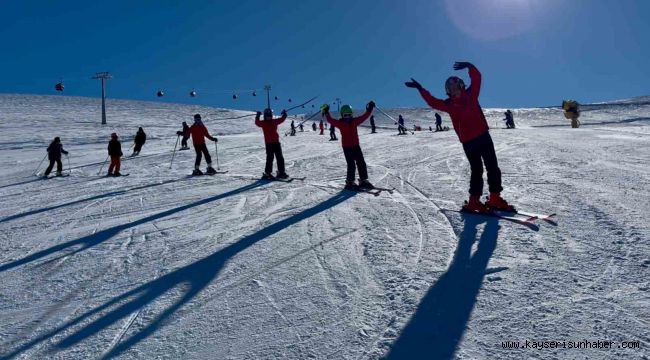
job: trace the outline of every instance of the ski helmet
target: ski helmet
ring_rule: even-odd
[[[59,143],[60,142],[60,138],[59,137],[55,137],[54,140],[55,143]]]
[[[117,139],[118,135],[114,132],[111,134],[111,138]]]
[[[201,120],[201,115],[197,113],[198,114],[195,114],[193,118],[195,119],[193,120]]]
[[[340,109],[340,115],[343,117],[347,115],[353,116],[353,111],[351,106],[349,105],[342,105]]]
[[[271,118],[273,115],[273,110],[269,108],[265,108],[263,114],[264,118]]]
[[[446,80],[445,84],[445,88],[447,95],[450,95],[450,90],[456,88],[460,88],[464,90],[465,86],[464,81],[460,78],[456,76],[451,76]]]

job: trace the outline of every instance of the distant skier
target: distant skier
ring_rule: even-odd
[[[406,135],[406,128],[404,124],[404,119],[401,114],[400,114],[398,118],[398,135]]]
[[[111,135],[111,139],[108,145],[108,153],[111,161],[108,170],[107,176],[113,176],[117,177],[121,176],[120,170],[121,164],[121,158],[123,154],[121,150],[121,144],[118,139],[118,135],[114,132]]]
[[[317,130],[317,126],[315,122],[313,122],[312,125],[312,129],[315,133]]]
[[[142,127],[139,127],[139,128],[134,138],[134,148],[133,152],[131,156],[134,156],[139,155],[140,152],[142,147],[146,141],[146,135]]]
[[[217,138],[211,136],[202,121],[200,114],[194,114],[194,123],[189,129],[192,139],[194,149],[196,153],[195,168],[192,175],[203,175],[203,172],[199,168],[203,154],[207,163],[206,174],[214,174],[216,173],[215,169],[211,166],[212,163],[210,154],[205,143],[205,137],[214,142],[218,142]]]
[[[330,141],[336,141],[338,140],[336,136],[336,128],[334,126],[330,126],[330,132],[329,130],[330,136]]]
[[[439,131],[443,131],[442,124],[441,126],[442,120],[440,114],[436,112],[435,115],[436,132]]]
[[[500,195],[502,190],[501,177],[493,142],[489,133],[489,128],[478,99],[481,86],[481,74],[475,66],[468,62],[457,62],[453,65],[455,70],[468,69],[471,82],[470,87],[466,89],[463,80],[455,76],[449,77],[444,85],[449,98],[445,100],[436,99],[414,79],[404,84],[408,87],[416,88],[428,105],[435,109],[449,113],[454,129],[463,145],[464,150],[470,164],[471,173],[469,202],[462,209],[473,212],[485,212],[490,208],[504,210],[515,210]],[[486,166],[490,195],[486,204],[482,203],[480,199],[483,187],[483,161]]]
[[[320,121],[319,127],[320,131],[320,135],[324,135],[324,124],[322,118]]]
[[[376,128],[375,123],[374,116],[373,114],[370,118],[371,132],[372,133],[376,133]]]
[[[362,151],[360,147],[357,129],[359,125],[369,118],[375,106],[375,102],[371,101],[366,105],[366,112],[362,115],[358,117],[354,118],[352,108],[348,105],[343,105],[340,110],[341,119],[333,119],[329,113],[329,105],[326,104],[321,107],[323,114],[332,127],[338,128],[342,138],[341,142],[347,165],[347,171],[345,189],[355,189],[358,187],[368,189],[375,188],[369,181],[368,178],[367,168]],[[355,174],[357,166],[359,175],[359,185],[355,185]]]
[[[511,111],[511,110],[508,109],[504,114],[505,116],[504,122],[505,121],[506,128],[511,129],[515,128],[515,125],[513,115]]]
[[[563,100],[562,105],[563,111],[564,109],[564,114],[565,118],[570,119],[572,128],[579,128],[580,122],[578,119],[580,115],[579,107],[579,103],[574,100]]]
[[[293,119],[291,122],[291,129],[290,136],[295,136],[296,134],[296,129],[295,124]]]
[[[304,132],[304,126],[301,122],[298,127],[300,130],[300,132]]]
[[[55,137],[48,147],[47,150],[49,162],[50,162],[43,176],[46,179],[51,172],[55,163],[56,163],[57,167],[56,176],[62,176],[62,167],[61,154],[69,154],[63,148],[59,137]]]
[[[282,152],[282,149],[277,130],[277,127],[286,120],[287,114],[285,110],[282,110],[280,118],[273,118],[273,111],[268,108],[263,111],[263,120],[260,120],[261,112],[257,112],[255,120],[255,125],[262,128],[264,136],[266,155],[266,162],[264,172],[262,176],[263,179],[274,179],[272,173],[274,156],[277,162],[277,178],[282,179],[288,179],[289,177],[285,170],[285,164]]]
[[[191,134],[190,133],[190,128],[187,124],[186,122],[182,122],[183,129],[181,131],[177,131],[177,136],[182,136],[181,142],[181,146],[180,150],[188,150],[189,148],[187,142]]]

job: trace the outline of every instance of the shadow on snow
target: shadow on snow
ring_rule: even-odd
[[[498,218],[486,218],[463,214],[464,226],[459,236],[459,242],[451,263],[448,269],[429,290],[422,300],[417,310],[393,345],[386,359],[452,359],[458,345],[462,338],[483,281],[488,263],[496,247],[498,234]],[[471,255],[472,244],[476,241],[477,231],[477,226],[483,222],[487,223],[480,237],[477,250]]]
[[[122,353],[151,335],[164,324],[167,319],[209,285],[216,277],[229,259],[258,242],[290,226],[327,210],[343,202],[357,193],[344,191],[314,206],[264,228],[235,242],[200,260],[175,270],[125,293],[85,313],[55,329],[21,346],[1,358],[12,358],[40,343],[64,332],[70,332],[71,328],[106,310],[113,308],[96,319],[71,333],[54,345],[57,349],[67,349],[112,326],[117,322],[137,312],[166,294],[172,294],[175,289],[181,291],[180,299],[163,310],[156,318],[108,351],[102,358],[111,358]],[[227,193],[203,200],[140,220],[135,223],[142,223],[186,209],[253,188],[267,182],[256,182],[255,184],[246,186]],[[134,226],[133,223],[112,228],[109,232],[99,235],[98,239],[90,241],[90,246],[105,240],[116,233],[127,227]],[[48,254],[59,249],[45,250]],[[25,258],[21,263],[33,260]],[[47,254],[42,254],[34,257],[41,257]],[[88,238],[82,242],[88,243]]]

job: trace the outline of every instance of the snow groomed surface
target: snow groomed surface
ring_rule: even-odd
[[[537,213],[556,213],[555,225],[538,219],[536,229],[500,219],[442,211],[459,208],[467,194],[469,168],[454,131],[397,136],[391,121],[377,114],[378,134],[360,128],[360,139],[373,184],[396,190],[375,196],[341,191],[346,168],[339,142],[309,131],[281,139],[289,175],[308,178],[290,183],[254,181],[263,172],[264,142],[251,117],[227,120],[217,118],[243,116],[249,112],[178,105],[112,100],[108,103],[108,126],[100,126],[98,99],[0,94],[0,340],[0,358],[59,358],[324,359],[426,358],[431,359],[512,359],[531,358],[592,359],[647,358],[650,345],[650,226],[647,219],[650,184],[650,104],[642,99],[584,107],[580,129],[572,129],[557,108],[513,109],[517,130],[502,129],[503,109],[486,109],[504,180],[504,197],[521,209]],[[220,167],[229,173],[200,177],[187,177],[193,167],[194,151],[177,152],[172,169],[169,165],[178,129],[198,111],[212,134],[218,134]],[[97,176],[111,131],[118,132],[125,150],[141,125],[149,137],[139,156],[123,159],[122,171],[132,175],[123,179]],[[71,176],[42,181],[32,175],[53,136],[60,136],[65,149],[70,151]],[[527,349],[525,341],[613,341],[613,348],[569,349]],[[394,117],[402,113],[408,125],[433,126],[433,112],[425,109],[383,109]],[[621,342],[639,343],[640,349],[621,349]],[[281,135],[289,128],[289,120],[280,129]]]

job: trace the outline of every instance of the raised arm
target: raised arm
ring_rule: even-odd
[[[331,125],[335,127],[339,127],[340,122],[341,121],[333,118],[332,118],[329,112],[327,112],[323,114],[325,117],[327,122],[331,124]]]
[[[424,89],[422,85],[414,79],[412,77],[410,82],[405,82],[406,87],[414,88],[418,90],[421,96],[429,106],[435,109],[442,111],[448,112],[447,106],[443,100],[434,97],[430,94],[428,90]]]
[[[477,68],[472,64],[468,62],[456,62],[453,67],[456,70],[460,70],[466,68],[468,69],[469,75],[471,82],[470,86],[468,89],[470,97],[474,99],[478,99],[480,93],[481,85],[481,74]]]
[[[276,125],[279,125],[283,123],[287,118],[287,113],[284,109],[281,113],[281,117],[273,120],[276,122]]]

